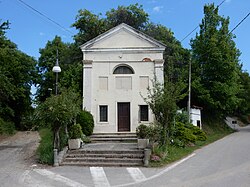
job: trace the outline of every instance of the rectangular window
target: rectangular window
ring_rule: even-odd
[[[99,77],[99,89],[102,90],[108,90],[108,77]]]
[[[149,113],[148,109],[148,105],[140,105],[140,121],[148,121],[148,111]]]
[[[108,106],[106,105],[100,105],[99,107],[100,121],[101,122],[108,122]]]
[[[116,77],[116,89],[129,90],[133,89],[132,88],[132,77]]]

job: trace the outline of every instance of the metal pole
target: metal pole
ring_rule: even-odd
[[[59,94],[58,93],[58,73],[56,73],[56,77],[55,90],[55,95]]]
[[[55,90],[55,95],[59,94],[58,93],[58,72],[56,72],[56,77]],[[56,53],[57,51],[56,58],[56,66],[59,66],[58,57],[58,48],[57,50]]]
[[[188,91],[188,104],[187,108],[188,112],[188,120],[190,124],[191,120],[191,58],[189,61],[189,76]]]

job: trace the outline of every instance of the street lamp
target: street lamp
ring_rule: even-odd
[[[61,72],[61,69],[59,65],[58,58],[58,48],[57,51],[56,63],[52,70],[52,71],[56,73],[56,78],[55,89],[55,93],[57,96],[58,92],[58,73]]]
[[[56,56],[57,54],[56,59],[56,63],[52,70],[55,74],[56,72],[56,76],[55,91],[55,95],[59,94],[58,93],[58,73],[62,72],[61,71],[61,69],[59,65],[58,56],[58,48],[56,52],[57,52]],[[58,159],[58,151],[54,146],[54,166],[59,166]],[[54,144],[55,146],[55,143]]]

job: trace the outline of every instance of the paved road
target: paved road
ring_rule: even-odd
[[[135,186],[164,186],[179,187],[183,186],[188,187],[200,186],[205,187],[250,187],[250,126],[244,128],[240,128],[239,132],[230,135],[216,142],[197,151],[195,156],[184,162],[169,172],[166,173],[159,177],[152,180],[146,181]]]
[[[12,169],[8,169],[15,173],[8,172],[6,173],[0,168],[0,176],[1,186],[53,186],[57,187],[67,186],[98,187],[123,186],[166,187],[186,187],[190,186],[195,187],[206,186],[211,187],[222,186],[231,187],[244,187],[250,186],[250,126],[247,127],[242,128],[237,132],[226,137],[197,151],[185,159],[177,162],[165,168],[121,168],[83,167],[58,167],[54,168],[26,167],[22,167],[19,163],[19,168],[11,165]],[[2,150],[0,150],[0,164],[2,169]],[[9,177],[13,177],[16,179],[11,181]],[[9,167],[5,165],[5,170]]]

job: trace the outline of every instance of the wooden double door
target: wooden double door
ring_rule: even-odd
[[[118,132],[124,132],[128,131],[129,133],[130,129],[130,103],[128,102],[119,102],[118,104],[117,102],[117,107],[118,123]]]

